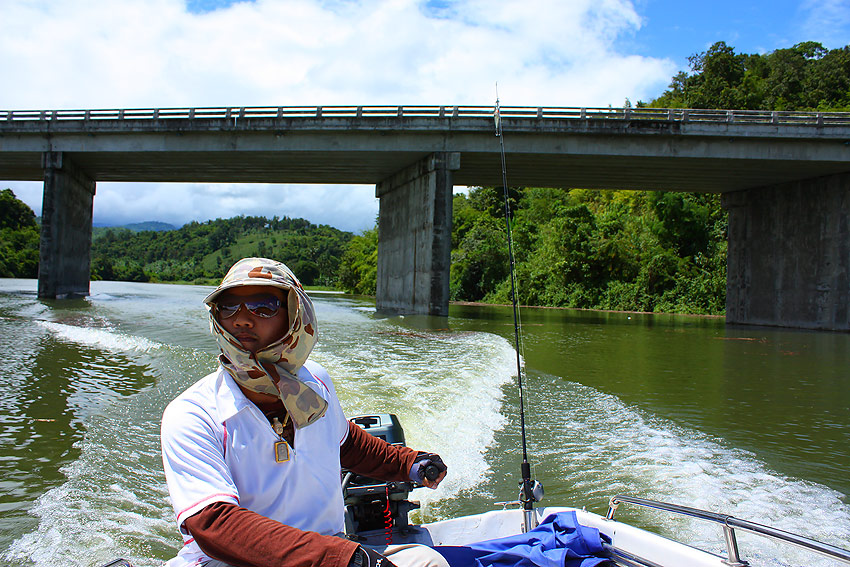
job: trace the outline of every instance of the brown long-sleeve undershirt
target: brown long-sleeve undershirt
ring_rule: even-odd
[[[211,557],[238,567],[347,567],[358,545],[350,540],[296,529],[231,503],[218,502],[209,505],[185,520],[184,525],[202,550]],[[368,477],[389,481],[409,480],[409,471],[418,452],[408,448],[391,445],[350,423],[348,437],[340,448],[340,461],[343,468]]]

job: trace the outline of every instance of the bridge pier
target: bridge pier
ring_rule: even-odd
[[[726,322],[731,323],[845,331],[850,330],[850,176],[846,173],[724,194],[722,202],[729,213],[727,279]]]
[[[38,283],[38,298],[62,298],[89,294],[93,201],[96,183],[83,172],[63,152],[46,152],[41,156],[44,170],[44,190],[43,194]]]
[[[376,306],[379,313],[406,314],[424,314],[447,317],[449,298],[449,274],[451,259],[451,236],[453,172],[460,168],[460,153],[437,152],[383,180],[376,186],[376,195],[379,199],[379,224]]]

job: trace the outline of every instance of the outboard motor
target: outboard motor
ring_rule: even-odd
[[[386,482],[368,478],[344,469],[342,486],[345,508],[345,530],[349,537],[356,540],[356,534],[382,529],[388,533],[394,529],[403,534],[409,529],[408,511],[420,508],[419,503],[407,500],[410,490],[423,486],[412,481],[398,482]],[[403,428],[395,414],[379,414],[353,417],[349,420],[367,432],[391,444],[405,446],[405,440]]]

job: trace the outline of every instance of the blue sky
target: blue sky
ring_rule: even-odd
[[[619,106],[626,100],[650,100],[663,92],[676,72],[687,69],[688,57],[721,40],[743,53],[763,53],[811,40],[833,49],[850,43],[850,0],[790,0],[694,3],[651,0],[309,0],[59,0],[0,0],[0,62],[4,70],[4,88],[0,90],[1,109],[34,109],[368,104],[492,105],[497,82],[502,105]],[[108,225],[151,220],[180,224],[239,214],[301,217],[355,232],[372,226],[378,209],[373,187],[199,184],[142,184],[98,183],[94,207],[95,223]],[[0,188],[8,187],[40,214],[42,184],[0,179]]]
[[[786,0],[741,2],[718,0],[703,4],[645,0],[635,3],[645,24],[635,34],[634,43],[627,47],[648,56],[673,58],[684,70],[687,66],[687,57],[706,48],[717,41],[724,41],[741,53],[764,53],[810,40],[822,42],[828,48],[841,47],[850,43],[850,1],[803,2]]]

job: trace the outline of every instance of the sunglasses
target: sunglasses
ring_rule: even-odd
[[[216,303],[216,309],[218,314],[221,319],[227,319],[237,314],[244,305],[252,315],[262,318],[271,318],[278,314],[281,304],[279,298],[272,296],[266,296],[256,299],[248,300],[240,302],[222,302]]]

